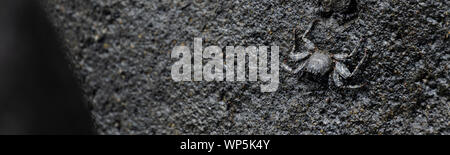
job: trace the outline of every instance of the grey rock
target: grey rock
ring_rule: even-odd
[[[90,106],[99,133],[104,134],[450,134],[449,71],[449,1],[441,0],[426,1],[418,0],[358,0],[356,10],[333,12],[330,17],[320,15],[320,4],[313,0],[293,1],[266,0],[262,1],[209,1],[197,0],[193,1],[97,0],[74,1],[70,0],[47,0],[45,4],[50,17],[64,40],[68,56]],[[344,81],[349,84],[367,83],[363,89],[339,89],[320,80],[316,80],[281,71],[279,90],[273,93],[260,93],[257,82],[174,82],[170,75],[171,65],[176,61],[170,58],[170,52],[174,46],[185,44],[192,49],[194,37],[203,37],[203,46],[216,45],[223,47],[229,45],[280,45],[280,60],[288,60],[293,28],[302,32],[313,19],[322,19],[308,37],[320,48],[337,53],[346,49],[352,49],[360,38],[366,38],[358,54],[345,63],[352,71],[363,55],[363,50],[367,50],[369,56],[355,76]],[[305,50],[302,40],[295,42],[299,50]],[[287,62],[294,66],[295,62]]]

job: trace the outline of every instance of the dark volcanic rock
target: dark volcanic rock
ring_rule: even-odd
[[[450,59],[449,36],[449,20],[450,2],[445,0],[426,1],[422,0],[354,0],[350,3],[331,6],[326,6],[328,15],[323,14],[324,4],[316,1],[290,1],[284,0],[234,1],[198,0],[193,1],[97,0],[74,1],[68,0],[48,0],[47,9],[63,37],[74,69],[83,87],[85,97],[89,100],[98,130],[101,134],[450,134],[449,74]],[[298,33],[303,33],[309,23],[316,19],[320,20],[309,36],[316,45],[333,53],[349,52],[362,37],[364,42],[355,57],[344,63],[352,70],[366,51],[369,56],[355,77],[345,80],[345,84],[366,83],[365,88],[353,90],[344,89],[281,71],[279,90],[273,93],[260,93],[258,82],[174,82],[170,75],[171,65],[176,61],[170,58],[172,47],[183,44],[192,47],[194,37],[203,37],[203,46],[216,45],[223,47],[229,45],[279,45],[281,61],[286,60],[292,44],[292,30],[298,27]],[[306,50],[301,39],[297,39],[298,50]],[[296,62],[286,61],[292,66]]]

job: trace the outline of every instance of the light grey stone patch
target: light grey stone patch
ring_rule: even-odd
[[[242,52],[242,49],[245,47],[237,46],[239,47],[235,47],[235,49],[240,49],[233,52],[230,51],[228,55],[227,53],[227,57],[230,56],[235,56],[230,53],[235,53],[237,56],[237,64],[236,68],[237,80],[235,81],[245,81],[245,64],[246,66],[245,59],[247,54],[249,62],[248,64],[249,70],[249,81],[256,81],[257,79],[257,62],[258,58],[257,57],[257,48],[253,46],[246,47],[244,52]]]
[[[277,46],[271,46],[271,69],[270,73],[268,73],[267,62],[268,62],[267,57],[267,47],[262,45],[259,49],[259,71],[260,79],[264,82],[266,82],[270,80],[270,83],[261,85],[261,92],[273,92],[277,90],[278,89],[279,81],[279,47]]]
[[[250,46],[246,48],[246,52],[249,58],[249,66],[248,64],[249,70],[248,74],[249,80],[250,81],[257,81],[258,75],[257,77],[258,71],[258,67],[257,63],[258,59],[257,54],[258,52],[256,47],[254,46]],[[244,63],[243,65],[245,65]]]
[[[219,81],[223,81],[223,54],[220,47],[216,46],[210,46],[206,48],[203,54],[203,58],[208,58],[212,59],[208,61],[203,68],[204,73],[203,71],[204,79],[207,81],[212,81],[214,80]],[[214,70],[214,74],[213,72]]]
[[[231,46],[227,46],[226,49],[226,61],[225,65],[226,75],[226,81],[232,82],[235,81],[235,61],[236,53],[243,53],[245,52],[245,48],[242,46],[236,46],[238,47]],[[241,70],[241,73],[237,72],[238,73],[245,78],[245,71],[243,75]]]
[[[202,52],[203,52],[202,42],[202,38],[194,38],[194,73],[194,81],[202,81],[203,77],[202,72],[203,67],[202,62],[203,64],[202,56],[203,56]]]
[[[173,64],[172,66],[171,73],[172,79],[175,81],[191,81],[191,54],[189,48],[185,46],[176,46],[171,53],[171,58],[179,58],[181,54],[182,55],[181,59]],[[180,73],[180,70],[182,70],[182,73]]]

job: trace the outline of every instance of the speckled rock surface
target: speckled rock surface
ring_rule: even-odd
[[[314,1],[263,0],[259,1],[177,0],[162,1],[130,0],[47,0],[45,4],[50,17],[65,43],[68,57],[90,105],[99,134],[450,134],[449,70],[450,66],[449,22],[450,2],[445,0],[426,1],[422,0],[351,0],[350,5],[338,4],[330,6]],[[345,84],[367,84],[362,89],[341,89],[327,83],[328,74],[318,79],[309,75],[291,74],[281,70],[279,90],[273,93],[260,93],[259,82],[174,82],[170,75],[171,65],[177,60],[171,59],[170,54],[173,47],[184,44],[193,48],[194,37],[203,37],[203,47],[211,45],[225,46],[280,45],[280,59],[293,66],[296,62],[288,61],[289,50],[292,46],[292,30],[296,27],[299,34],[305,31],[309,23],[316,19],[321,19],[308,37],[321,49],[328,50],[332,53],[349,52],[360,39],[364,39],[357,54],[345,63],[352,71],[366,50],[368,58],[354,77],[345,80]],[[297,39],[298,50],[306,50],[301,39]]]

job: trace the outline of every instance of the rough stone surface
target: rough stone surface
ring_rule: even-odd
[[[352,0],[350,6],[326,6],[314,0],[296,1],[284,0],[236,1],[202,0],[179,0],[157,1],[135,0],[47,0],[45,5],[54,24],[63,39],[74,70],[81,84],[95,120],[98,132],[102,134],[450,134],[449,70],[450,66],[449,27],[450,0]],[[363,89],[342,89],[327,84],[328,74],[319,79],[308,74],[301,77],[280,70],[280,87],[275,93],[260,93],[260,82],[174,82],[170,75],[171,66],[176,60],[170,58],[172,47],[179,45],[189,45],[193,51],[193,37],[203,37],[203,47],[211,45],[225,46],[280,45],[280,59],[292,66],[299,64],[288,60],[289,50],[292,46],[292,29],[297,28],[297,34],[303,33],[310,22],[316,19],[321,19],[308,37],[321,49],[333,53],[350,52],[360,39],[364,39],[357,54],[345,63],[352,71],[366,50],[369,56],[355,76],[344,81],[345,84],[367,84]],[[299,51],[307,49],[298,37],[296,44]]]

